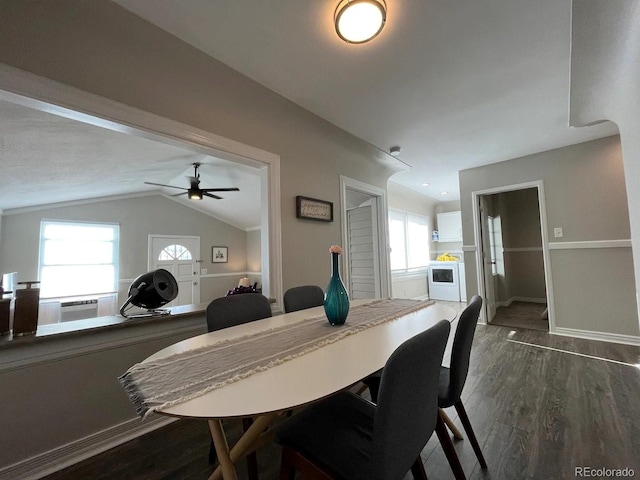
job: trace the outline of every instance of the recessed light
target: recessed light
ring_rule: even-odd
[[[422,186],[425,187],[429,187],[430,185],[430,183],[423,183]]]
[[[446,195],[450,192],[444,191],[443,191],[442,190],[441,195]]]

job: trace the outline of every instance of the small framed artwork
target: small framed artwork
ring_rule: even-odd
[[[212,246],[212,263],[228,263],[228,247],[220,246]]]
[[[333,203],[317,199],[301,196],[296,196],[296,217],[306,219],[318,221],[329,222],[333,222]]]

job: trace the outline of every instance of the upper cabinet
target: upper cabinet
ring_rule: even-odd
[[[461,211],[452,211],[454,212],[440,213],[437,214],[437,223],[439,235],[439,242],[462,242],[462,230]]]

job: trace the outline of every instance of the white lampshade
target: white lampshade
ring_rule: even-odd
[[[244,277],[240,279],[238,286],[241,287],[248,287],[251,285],[250,281],[248,277]]]
[[[349,43],[364,43],[370,40],[379,34],[385,24],[386,18],[386,5],[384,0],[341,0],[336,9],[334,17],[336,31],[339,37]]]

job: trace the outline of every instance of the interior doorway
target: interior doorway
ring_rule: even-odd
[[[554,331],[552,295],[546,227],[542,182],[534,182],[529,184],[515,185],[488,191],[474,192],[474,201],[479,292],[484,298],[483,316],[486,323],[505,326],[548,331]]]
[[[346,177],[341,177],[342,217],[342,224],[344,252],[343,277],[351,298],[356,299],[381,298],[389,296],[390,288],[390,278],[387,240],[386,203],[384,190]]]

